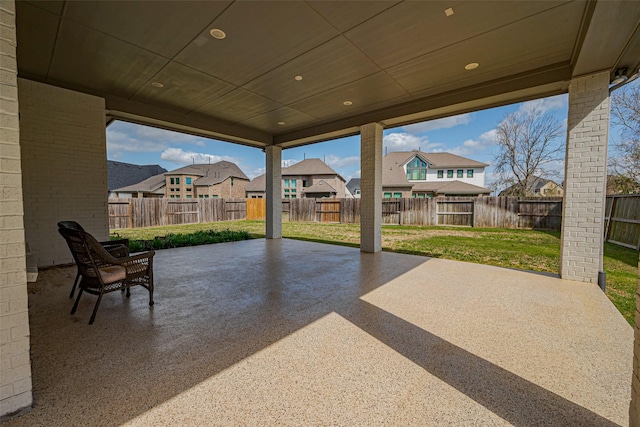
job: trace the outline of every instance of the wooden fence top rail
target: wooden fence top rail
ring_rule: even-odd
[[[438,215],[471,215],[474,213],[472,212],[437,212]]]
[[[185,211],[181,212],[167,212],[168,215],[174,215],[191,214],[197,214],[200,212],[196,211]]]
[[[612,221],[616,222],[629,223],[636,224],[640,224],[640,220],[630,219],[615,217],[611,218],[607,217],[607,219],[609,219]]]

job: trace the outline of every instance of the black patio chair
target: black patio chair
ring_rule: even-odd
[[[118,240],[114,240],[99,242],[110,254],[116,258],[126,257],[130,255],[128,245],[129,247],[129,239],[120,239]],[[68,229],[86,232],[80,224],[74,221],[61,221],[57,223],[59,229]],[[70,299],[73,298],[80,276],[80,269],[78,268],[77,272],[70,295]]]
[[[67,242],[80,272],[79,293],[72,309],[71,314],[76,312],[78,304],[83,292],[89,293],[98,296],[89,324],[93,324],[99,306],[102,298],[105,293],[121,290],[126,290],[126,297],[130,297],[130,287],[139,285],[149,290],[149,305],[154,306],[153,293],[153,258],[155,252],[151,251],[131,256],[117,258],[110,254],[95,238],[85,231],[67,228],[59,228],[59,232]]]

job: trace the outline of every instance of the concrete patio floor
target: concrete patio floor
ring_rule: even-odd
[[[130,301],[117,292],[104,297],[94,325],[87,325],[96,297],[84,295],[76,315],[68,315],[73,302],[68,296],[76,267],[43,270],[29,297],[34,395],[34,410],[7,422],[5,427],[71,425],[433,425],[603,426],[628,425],[633,331],[596,285],[561,280],[550,276],[473,264],[390,253],[362,254],[358,249],[290,240],[257,240],[158,251],[155,260],[155,306],[149,309],[147,290],[134,287]]]

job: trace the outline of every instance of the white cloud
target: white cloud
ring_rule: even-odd
[[[266,168],[264,167],[260,167],[262,168],[257,168],[252,171],[248,173],[245,172],[248,177],[252,180],[258,176],[262,175],[266,173]]]
[[[391,133],[385,136],[383,140],[383,144],[390,152],[397,151],[409,151],[413,150],[430,151],[442,151],[443,143],[430,143],[428,137],[424,136],[417,136],[404,132],[400,133]]]
[[[476,139],[469,139],[464,141],[462,145],[453,148],[449,151],[454,154],[463,156],[484,151],[486,151],[490,148],[495,145],[496,141],[496,129],[492,129],[483,133]]]
[[[418,123],[402,127],[402,130],[411,134],[415,134],[432,131],[440,129],[446,129],[461,125],[465,125],[469,123],[471,119],[471,114],[469,113],[464,114]]]
[[[289,167],[299,162],[299,160],[291,159],[283,159],[281,162],[281,167]]]
[[[109,126],[106,131],[107,147],[110,158],[120,158],[124,152],[160,152],[166,150],[173,144],[193,144],[200,147],[206,147],[205,140],[200,137],[144,126],[121,122],[116,125]]]
[[[356,166],[360,164],[360,156],[340,157],[332,154],[325,157],[325,163],[334,169],[344,168],[352,166]]]
[[[548,111],[567,107],[567,95],[562,94],[546,98],[543,98],[525,102],[520,106],[519,111],[525,111],[529,110],[533,108],[539,108],[543,114]]]
[[[185,151],[180,148],[166,148],[161,154],[160,158],[163,160],[169,161],[177,164],[186,165],[194,163],[199,164],[214,163],[225,160],[238,164],[239,160],[229,156],[222,156],[204,153],[198,153],[191,151]]]

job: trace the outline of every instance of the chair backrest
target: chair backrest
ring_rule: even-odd
[[[59,229],[68,229],[81,231],[85,231],[83,227],[78,223],[74,221],[61,221],[57,223]]]
[[[82,276],[86,278],[99,276],[99,267],[109,263],[111,256],[93,236],[84,231],[71,228],[60,227],[58,230],[67,243],[80,272]]]

